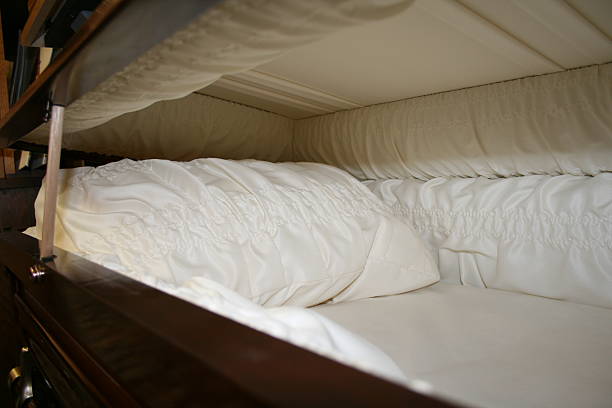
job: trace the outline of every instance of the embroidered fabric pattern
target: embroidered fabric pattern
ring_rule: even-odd
[[[83,190],[87,184],[94,181],[103,179],[108,182],[112,182],[118,177],[127,172],[135,171],[152,173],[151,162],[145,161],[134,161],[125,159],[121,161],[96,167],[79,168],[75,170],[79,172],[67,178],[66,181],[71,187],[75,187]],[[66,173],[60,173],[60,177],[66,177]]]
[[[439,178],[424,182],[413,180],[391,180],[368,182],[368,187],[393,209],[394,214],[410,222],[436,253],[441,275],[444,280],[459,284],[502,289],[612,308],[612,183],[612,173],[603,173],[592,177],[564,175],[560,176],[542,176],[538,175],[492,180],[484,178]]]
[[[162,282],[180,286],[198,276],[213,280],[260,304],[271,306],[285,304],[308,306],[334,299],[354,299],[413,290],[436,281],[439,276],[433,260],[414,231],[364,186],[345,172],[325,165],[312,163],[271,163],[252,160],[232,161],[217,159],[200,159],[185,163],[160,160],[134,161],[127,159],[96,168],[80,168],[62,171],[62,187],[58,203],[56,244],[96,260],[101,255],[111,256],[122,272],[138,280],[153,284]],[[44,188],[36,201],[37,221],[41,225]]]
[[[189,205],[170,205],[164,208],[154,209],[145,214],[123,216],[120,227],[115,227],[106,232],[93,232],[109,245],[120,250],[134,251],[134,245],[143,245],[142,259],[162,259],[176,250],[186,253],[199,250],[212,246],[219,250],[228,244],[245,244],[247,241],[261,239],[263,235],[276,235],[278,228],[292,223],[311,228],[315,224],[324,224],[337,221],[341,218],[374,216],[380,214],[389,215],[389,211],[382,205],[362,196],[359,190],[347,188],[338,184],[324,186],[311,190],[277,186],[273,188],[252,193],[224,193],[218,190],[210,189],[212,197],[203,203],[193,203]],[[85,243],[78,244],[83,248],[96,246]]]
[[[407,218],[418,232],[428,231],[447,236],[454,235],[462,237],[474,237],[506,241],[518,240],[523,241],[537,242],[550,247],[561,249],[576,246],[583,249],[598,248],[605,248],[612,249],[612,216],[601,216],[591,213],[576,216],[566,213],[555,214],[547,212],[535,213],[521,208],[510,211],[497,210],[474,210],[456,211],[440,208],[411,207],[399,204],[394,204],[393,209],[395,214]]]

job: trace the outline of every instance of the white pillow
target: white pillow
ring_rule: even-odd
[[[326,165],[307,163],[272,163],[248,160],[200,159],[185,163],[160,160],[133,161],[124,160],[96,168],[87,167],[61,171],[57,218],[56,245],[84,255],[114,255],[130,276],[139,280],[154,279],[179,286],[197,276],[216,281],[259,304],[273,306],[288,304],[310,306],[330,300],[341,301],[406,292],[431,284],[439,279],[436,264],[420,239],[408,224],[391,214],[390,209],[348,173]],[[41,226],[44,192],[42,188],[36,201],[37,226]]]
[[[143,283],[205,309],[277,338],[350,366],[397,383],[411,387],[419,386],[419,380],[409,381],[400,369],[388,355],[379,348],[358,335],[346,329],[325,317],[312,308],[304,308],[292,306],[264,307],[255,304],[217,282],[201,277],[195,277],[179,286],[144,278]],[[129,274],[113,255],[95,255],[83,255],[89,260],[124,274]],[[75,258],[66,256],[66,252],[57,252],[55,263],[60,269],[74,262]]]

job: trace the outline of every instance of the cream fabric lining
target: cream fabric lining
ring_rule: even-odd
[[[64,131],[70,133],[97,126],[123,114],[140,110],[158,101],[181,98],[212,83],[223,75],[246,71],[275,58],[283,52],[314,41],[346,27],[377,20],[397,14],[410,5],[412,0],[313,0],[309,1],[293,0],[228,0],[220,3],[199,17],[185,28],[154,47],[125,68],[67,107],[65,114]],[[47,132],[44,126],[38,132]]]
[[[437,177],[454,176],[471,177],[484,176],[489,178],[536,174],[592,175],[612,170],[612,63],[586,68],[405,100],[296,121],[293,160],[322,162],[339,167],[362,179],[411,178],[426,180]]]
[[[137,159],[166,158],[182,161],[187,161],[204,157],[219,157],[229,159],[254,159],[270,161],[290,161],[292,154],[291,145],[294,121],[278,115],[200,94],[192,94],[184,98],[156,103],[143,110],[123,115],[101,126],[79,132],[63,135],[63,147],[70,149],[110,154]],[[46,145],[49,135],[41,129],[27,137],[28,141]]]
[[[133,161],[126,159],[95,168],[84,167],[60,170],[55,245],[80,255],[107,255],[116,257],[128,276],[141,281],[164,282],[179,287],[195,277],[204,277],[218,282],[257,304],[268,306],[294,305],[305,307],[331,300],[337,302],[414,290],[438,281],[439,275],[433,258],[418,235],[410,226],[391,214],[391,208],[385,205],[361,183],[345,172],[327,165],[312,163],[272,163],[252,160],[234,161],[208,158],[185,162],[158,160]],[[43,224],[44,190],[42,186],[35,204],[37,226],[34,233],[39,236]]]
[[[296,121],[274,114],[201,95],[193,95],[177,100],[160,102],[141,111],[126,114],[98,127],[65,135],[65,146],[72,149],[108,153],[135,158],[165,158],[173,160],[189,160],[201,157],[215,157],[236,159],[249,158],[273,161],[314,161],[335,165],[362,179],[413,178],[425,180],[446,176],[485,177],[493,178],[535,174],[595,175],[612,169],[612,63],[581,69],[406,100]],[[25,139],[37,143],[46,143],[48,130],[40,128]]]
[[[379,347],[393,359],[409,378],[417,378],[432,384],[434,393],[459,400],[469,406],[498,408],[533,407],[573,407],[609,408],[612,396],[612,310],[502,291],[441,283],[406,294],[314,307],[317,312],[356,333]]]

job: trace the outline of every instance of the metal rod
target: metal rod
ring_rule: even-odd
[[[42,239],[40,242],[40,254],[41,260],[50,260],[53,256],[56,207],[57,209],[58,184],[58,180],[63,130],[64,106],[57,105],[53,105],[51,110],[50,129],[50,135],[48,145],[48,153],[45,180],[45,197],[42,233]]]

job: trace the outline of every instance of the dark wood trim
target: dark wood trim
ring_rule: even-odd
[[[125,157],[111,155],[107,155],[99,153],[94,153],[68,149],[62,149],[62,159],[75,160],[83,160],[87,165],[96,166],[106,164],[124,159]],[[18,141],[11,145],[12,149],[46,154],[48,150],[47,146],[38,144],[20,141]]]
[[[183,0],[179,3],[165,0],[104,0],[82,28],[74,36],[55,61],[45,69],[0,122],[0,148],[8,146],[38,127],[44,120],[48,103],[50,98],[57,104],[66,106],[124,68],[130,63],[154,46],[184,27],[215,4],[221,0]]]
[[[18,365],[19,353],[20,348],[23,344],[18,328],[16,308],[13,300],[13,296],[15,289],[15,280],[12,275],[7,272],[0,265],[0,331],[1,335],[0,346],[0,374],[6,378],[6,374],[14,367]],[[10,407],[10,393],[8,388],[3,385],[7,383],[0,383],[0,406],[5,407]]]
[[[3,155],[4,159],[4,172],[6,177],[15,174],[16,170],[15,161],[15,153],[14,149],[4,148],[6,149],[2,149],[1,154]]]
[[[49,65],[29,87],[16,103],[0,121],[0,148],[5,147],[27,134],[44,122],[50,91],[54,77],[60,72],[83,46],[94,37],[94,36],[128,0],[104,0],[88,20],[68,43],[56,60]]]
[[[9,177],[4,179],[0,179],[0,190],[8,189],[12,189],[34,187],[40,187],[42,183],[42,177],[23,176],[17,176],[13,177]]]
[[[2,23],[1,12],[0,13],[0,120],[5,117],[9,110],[9,97],[8,76],[10,69],[10,62],[5,59],[4,40],[2,27]]]
[[[0,233],[0,258],[21,283],[20,297],[63,355],[90,383],[89,388],[114,406],[124,406],[131,398],[143,406],[222,406],[335,407],[339,406],[376,407],[452,407],[449,403],[417,393],[289,344],[166,294],[69,253],[56,249],[58,258],[40,281],[31,281],[27,269],[37,258],[37,240],[18,233]]]
[[[73,360],[60,354],[61,348],[53,342],[53,338],[45,329],[36,316],[19,296],[15,296],[14,301],[16,308],[20,327],[26,339],[23,344],[31,347],[35,345],[41,349],[38,359],[44,356],[44,360],[48,361],[44,368],[46,377],[52,382],[57,391],[62,393],[62,400],[69,406],[82,407],[97,406],[95,407],[110,406],[109,401],[101,395],[93,395],[87,391],[94,388],[82,374],[78,367],[72,367],[68,364]]]
[[[36,224],[34,204],[40,188],[42,177],[29,177],[21,179],[20,177],[15,177],[4,180],[0,180],[0,231],[21,231]]]
[[[41,35],[44,28],[45,22],[53,12],[55,12],[61,0],[36,0],[30,9],[28,18],[21,33],[20,40],[21,45],[30,46]]]

